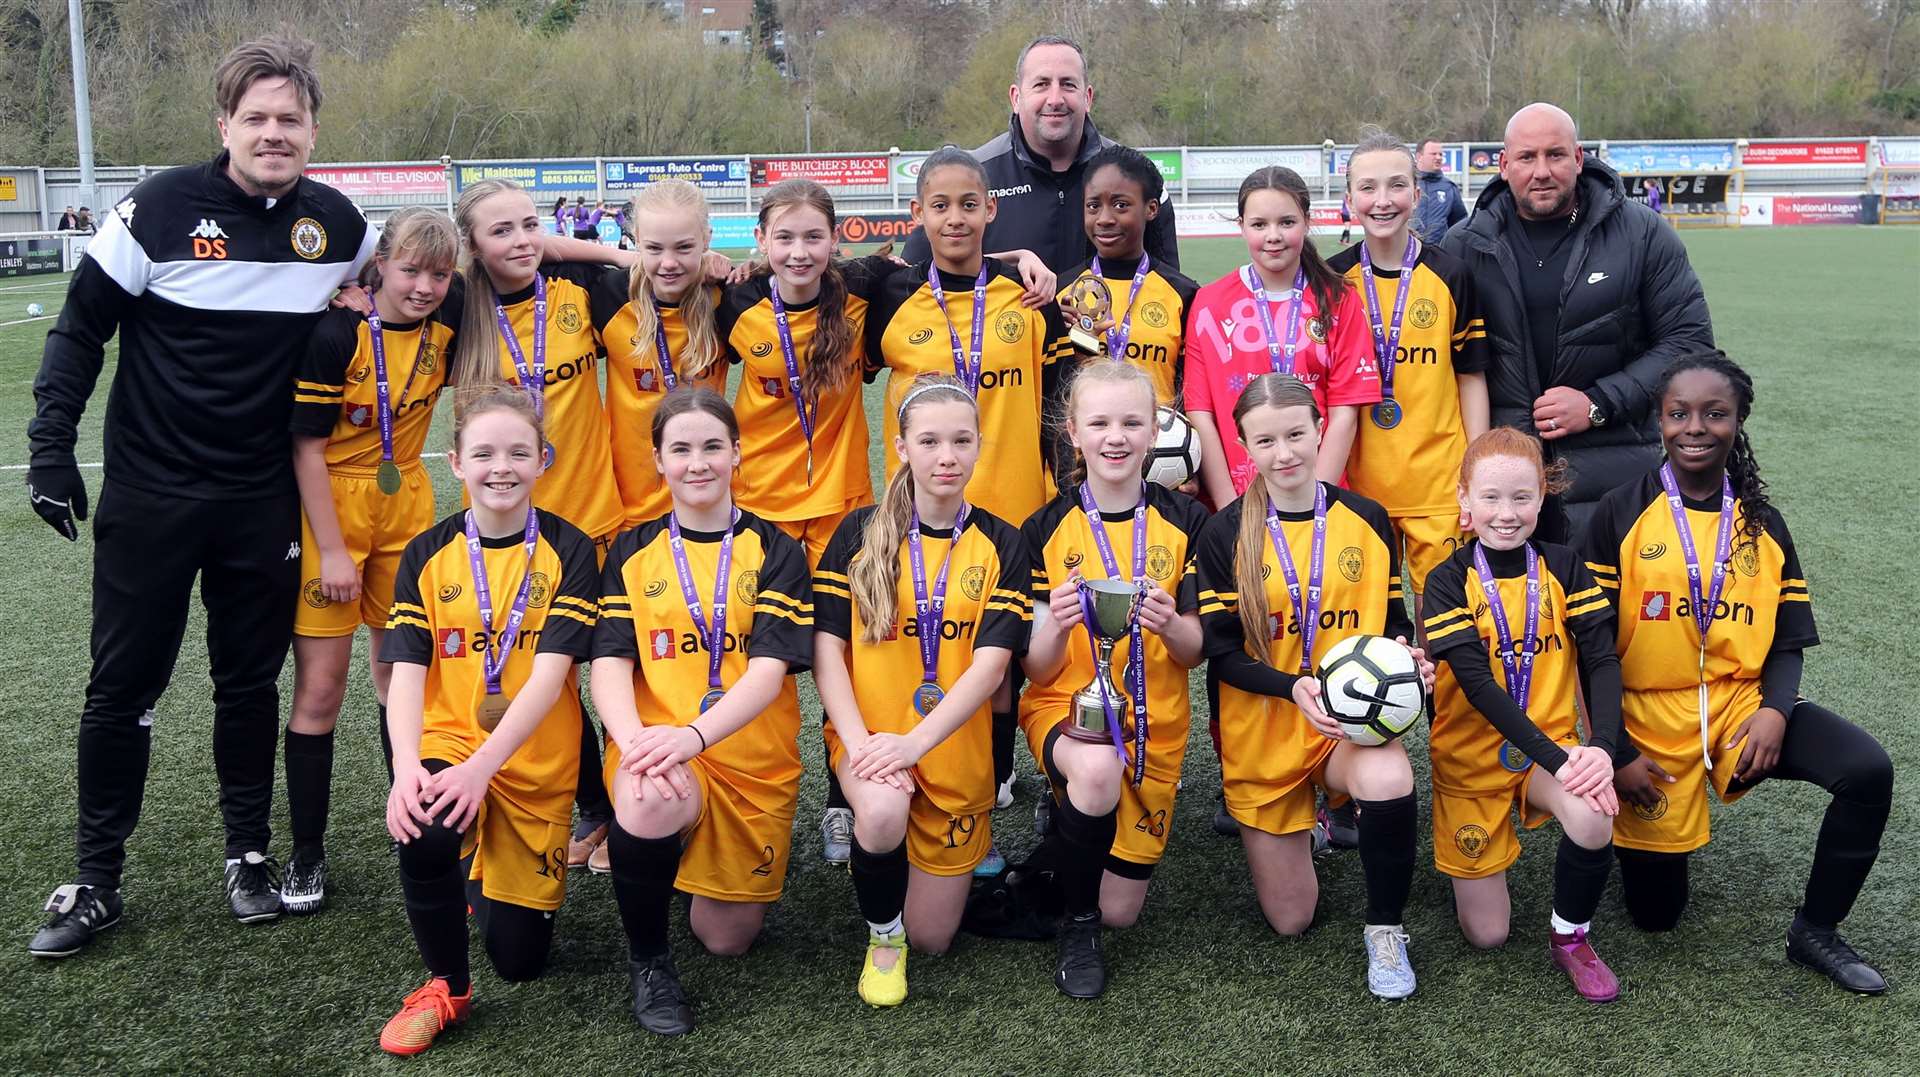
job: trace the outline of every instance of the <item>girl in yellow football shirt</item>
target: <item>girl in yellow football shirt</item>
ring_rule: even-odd
[[[433,486],[420,459],[435,403],[447,379],[452,328],[436,318],[453,279],[460,242],[451,219],[432,209],[411,206],[388,218],[367,273],[369,316],[342,307],[326,311],[309,342],[294,389],[294,468],[303,506],[302,589],[293,631],[294,690],[284,748],[289,812],[294,846],[282,883],[282,899],[289,913],[315,912],[324,901],[327,873],[324,840],[329,808],[335,729],[343,703],[355,632],[365,623],[384,755],[392,772],[385,714],[391,665],[378,660],[401,554],[408,541],[432,524],[435,513]]]
[[[1031,568],[1024,544],[1015,528],[967,502],[965,491],[979,458],[980,424],[974,396],[950,375],[922,375],[902,399],[894,448],[901,462],[880,505],[850,514],[829,544],[815,575],[814,673],[829,721],[829,756],[854,814],[850,871],[870,940],[858,992],[872,1006],[898,1005],[906,996],[906,947],[909,936],[922,951],[942,953],[952,944],[970,888],[969,876],[989,849],[994,790],[989,701],[1030,631]]]

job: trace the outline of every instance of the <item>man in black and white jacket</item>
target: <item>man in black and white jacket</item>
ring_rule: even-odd
[[[49,921],[28,946],[37,957],[65,957],[120,919],[125,846],[139,816],[151,752],[152,709],[173,672],[197,576],[206,612],[214,707],[214,752],[225,831],[226,887],[233,915],[243,923],[274,919],[282,910],[275,865],[267,853],[279,715],[277,681],[291,637],[299,567],[300,508],[292,475],[289,423],[296,358],[339,285],[355,278],[375,247],[374,231],[348,198],[302,176],[312,149],[320,94],[309,44],[272,37],[236,47],[214,73],[223,152],[211,162],[169,170],[142,182],[107,214],[76,272],[36,377],[28,483],[33,509],[71,542],[87,514],[87,492],[74,456],[76,428],[102,368],[106,343],[117,333],[121,344],[106,414],[104,481],[94,525],[92,664],[79,730],[77,876],[48,900]]]
[[[1492,423],[1536,431],[1553,457],[1567,461],[1572,485],[1564,497],[1565,512],[1543,513],[1540,536],[1557,542],[1582,532],[1593,503],[1611,487],[1653,465],[1660,453],[1654,394],[1664,367],[1681,355],[1714,348],[1704,292],[1677,234],[1660,216],[1627,195],[1619,176],[1605,164],[1583,156],[1572,117],[1552,104],[1534,103],[1518,111],[1508,122],[1498,178],[1479,195],[1473,215],[1450,231],[1442,247],[1469,265],[1495,352],[1488,379]]]

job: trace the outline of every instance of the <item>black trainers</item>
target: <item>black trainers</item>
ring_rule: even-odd
[[[319,911],[324,902],[328,870],[325,855],[296,849],[287,866],[280,890],[281,901],[286,912],[298,915],[308,914]]]
[[[122,899],[118,891],[77,884],[66,884],[55,889],[46,904],[45,910],[53,915],[28,944],[28,952],[34,956],[45,958],[64,958],[80,951],[100,932],[117,924],[122,917]]]
[[[1052,823],[1055,805],[1051,790],[1044,790],[1036,801],[1034,817],[1034,831],[1036,838],[1046,839],[1052,828]]]
[[[634,997],[633,1012],[640,1026],[659,1035],[676,1036],[688,1034],[696,1028],[693,1010],[679,981],[676,967],[670,954],[662,954],[647,960],[628,960]]]
[[[1350,799],[1336,807],[1329,806],[1324,814],[1330,849],[1337,850],[1357,849],[1359,844],[1356,804]]]
[[[1102,949],[1100,915],[1095,913],[1086,917],[1071,917],[1063,921],[1060,929],[1055,977],[1056,986],[1069,997],[1085,999],[1097,998],[1104,992],[1107,976]]]
[[[1216,834],[1226,837],[1238,837],[1240,832],[1239,824],[1229,812],[1222,794],[1217,802],[1216,810],[1212,819],[1212,829]]]
[[[279,868],[276,860],[257,851],[249,851],[239,860],[228,864],[225,875],[226,889],[233,915],[241,923],[265,922],[277,919],[283,911],[283,903],[279,887]]]
[[[1821,973],[1845,990],[1868,995],[1879,995],[1886,991],[1887,985],[1879,971],[1869,964],[1834,930],[1815,927],[1796,914],[1788,932],[1786,952],[1788,959],[1794,963]]]

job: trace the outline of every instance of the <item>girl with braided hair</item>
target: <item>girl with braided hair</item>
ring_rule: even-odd
[[[1687,855],[1710,841],[1707,786],[1727,803],[1771,776],[1818,784],[1832,796],[1818,835],[1804,898],[1787,933],[1786,956],[1856,993],[1881,994],[1886,981],[1836,933],[1871,871],[1890,809],[1893,769],[1886,752],[1869,733],[1798,694],[1804,649],[1818,643],[1807,583],[1782,515],[1770,504],[1745,428],[1754,404],[1753,381],[1738,364],[1716,351],[1680,357],[1665,371],[1658,393],[1664,459],[1659,468],[1612,491],[1600,501],[1587,541],[1588,566],[1603,589],[1616,596],[1626,738],[1615,755],[1615,784],[1623,809],[1615,821],[1615,841],[1627,911],[1642,930],[1674,928],[1688,901]]]

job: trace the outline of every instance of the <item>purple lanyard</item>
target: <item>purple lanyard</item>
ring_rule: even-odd
[[[1474,564],[1487,600],[1497,636],[1498,652],[1505,672],[1507,692],[1524,713],[1529,703],[1534,658],[1539,642],[1540,576],[1538,557],[1530,543],[1523,544],[1526,570],[1524,635],[1516,648],[1499,590],[1499,584],[1490,567],[1481,544],[1474,542]]]
[[[1137,786],[1143,782],[1147,739],[1146,680],[1143,632],[1137,609],[1129,624],[1130,655],[1124,677],[1133,705],[1135,727],[1132,783]],[[1081,505],[1108,578],[1123,579],[1106,531],[1106,524],[1088,484],[1080,485]],[[1143,484],[1138,501],[1133,511],[1132,575],[1126,578],[1144,592],[1146,577],[1147,490]],[[1099,677],[1102,700],[1116,752],[1125,764],[1126,754],[1120,738],[1119,724],[1107,692],[1106,677]],[[1098,648],[1092,637],[1093,615],[1091,598],[1083,588],[1080,598],[1090,640],[1097,658]]]
[[[1716,551],[1711,571],[1711,585],[1702,595],[1702,571],[1684,503],[1671,467],[1668,461],[1659,469],[1659,478],[1668,503],[1689,576],[1689,597],[1693,607],[1692,616],[1698,632],[1698,682],[1697,703],[1703,758],[1708,772],[1714,767],[1709,726],[1709,704],[1705,665],[1708,634],[1727,578],[1735,500],[1728,477],[1723,473],[1720,514],[1717,527]]]
[[[985,301],[989,276],[989,264],[984,257],[974,285],[970,344],[964,352],[957,332],[951,320],[936,263],[929,262],[928,271],[929,289],[948,326],[956,375],[970,395],[977,395],[981,373],[984,338]]]
[[[1151,264],[1150,256],[1143,252],[1132,280],[1126,311],[1117,329],[1110,328],[1106,335],[1109,356],[1116,359],[1124,359],[1130,336],[1131,317],[1137,299],[1149,273]],[[1103,277],[1100,260],[1097,254],[1092,260],[1090,268],[1093,276],[1097,278]]]
[[[1683,500],[1669,463],[1663,463],[1659,477],[1668,502],[1689,576],[1689,596],[1693,606],[1693,619],[1698,630],[1703,656],[1707,636],[1727,577],[1727,562],[1730,555],[1735,500],[1729,479],[1723,474],[1720,515],[1717,532],[1715,556],[1711,571],[1711,584],[1706,593],[1702,594],[1702,572]]]
[[[383,461],[390,463],[394,460],[393,439],[393,416],[395,408],[404,403],[416,376],[427,345],[428,327],[423,320],[420,327],[420,339],[412,369],[396,403],[391,399],[387,371],[383,335],[383,324],[373,299],[369,296],[370,312],[366,318],[375,368],[377,412]]]
[[[1365,296],[1380,369],[1383,400],[1392,400],[1394,372],[1408,294],[1411,289],[1412,275],[1418,256],[1418,239],[1410,231],[1401,263],[1401,270],[1390,326],[1384,326],[1376,288],[1374,271],[1367,243],[1363,240],[1360,247]]]
[[[539,536],[537,516],[533,507],[528,506],[524,537],[526,566],[518,592],[501,633],[494,637],[494,606],[480,538],[472,509],[465,513],[464,528],[477,604],[487,640],[483,653],[483,672],[488,696],[501,693],[501,676],[526,615],[533,573],[532,564]]]
[[[663,392],[671,392],[677,387],[677,379],[674,372],[672,357],[668,345],[664,322],[664,317],[656,305],[654,331],[657,361],[662,380]]]
[[[1287,316],[1287,325],[1284,348],[1276,334],[1268,295],[1254,267],[1250,264],[1242,268],[1243,282],[1254,296],[1272,372],[1292,375],[1294,371],[1294,357],[1297,347],[1306,282],[1304,263],[1297,270]]]
[[[735,508],[720,546],[713,596],[713,618],[710,625],[704,617],[702,606],[693,581],[676,512],[669,513],[670,547],[684,600],[693,623],[709,650],[708,684],[710,689],[719,689],[721,685],[720,669],[724,650],[727,601],[734,534],[741,514]]]
[[[1282,571],[1300,631],[1302,650],[1300,671],[1302,675],[1311,675],[1314,642],[1317,634],[1322,595],[1326,526],[1327,501],[1324,485],[1316,481],[1313,523],[1313,537],[1310,552],[1309,580],[1303,606],[1300,582],[1277,512],[1270,504],[1267,513],[1267,525],[1275,554]]]
[[[777,281],[769,280],[769,289],[775,324],[784,361],[788,387],[807,445],[807,484],[811,487],[812,463],[812,445],[814,433],[814,415],[809,412],[802,390],[801,376],[785,306],[780,295]]]
[[[946,597],[948,574],[966,524],[969,508],[963,503],[956,515],[948,552],[929,592],[922,544],[920,520],[916,506],[912,511],[910,528],[907,535],[916,611],[916,626],[923,665],[923,683],[937,684],[938,655]]]
[[[496,320],[521,384],[532,398],[538,415],[544,412],[544,383],[546,348],[546,289],[544,277],[536,272],[534,291],[533,361],[530,368],[503,305],[495,304]]]

